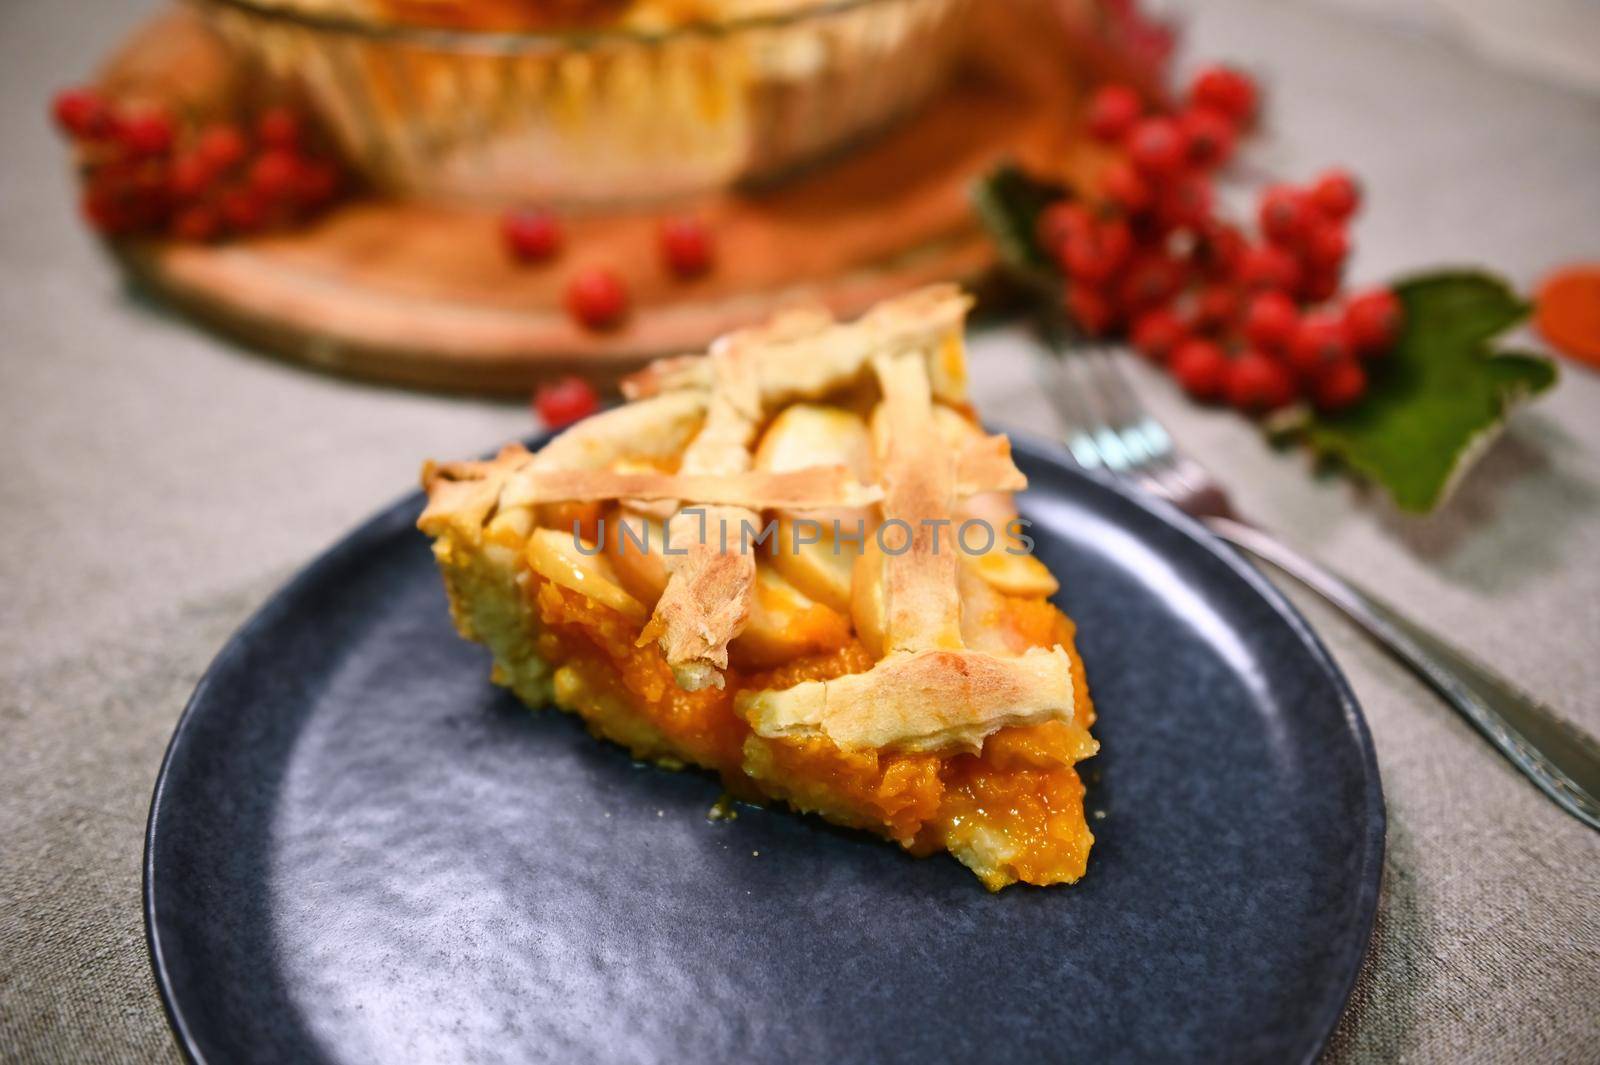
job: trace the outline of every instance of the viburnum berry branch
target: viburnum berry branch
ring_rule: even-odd
[[[75,149],[82,186],[81,210],[88,224],[106,237],[164,237],[193,243],[302,225],[334,202],[349,181],[329,151],[323,149],[299,112],[280,103],[236,120],[200,124],[184,120],[170,107],[154,100],[112,100],[93,87],[78,87],[58,93],[52,104],[52,117]]]
[[[1224,65],[1200,70],[1174,110],[1157,108],[1127,85],[1102,85],[1086,101],[1083,129],[1114,153],[1093,181],[1070,189],[1005,166],[980,183],[974,200],[1010,274],[1032,297],[1041,316],[1084,337],[1125,339],[1199,402],[1226,404],[1299,437],[1384,486],[1403,507],[1429,509],[1445,497],[1479,435],[1499,427],[1512,401],[1549,387],[1555,376],[1545,361],[1526,356],[1495,357],[1487,342],[1521,313],[1512,313],[1490,333],[1441,344],[1431,334],[1442,328],[1450,338],[1453,308],[1481,303],[1495,320],[1519,304],[1504,284],[1479,274],[1438,275],[1345,296],[1341,286],[1351,247],[1347,227],[1362,203],[1361,187],[1346,170],[1330,169],[1305,185],[1271,184],[1259,196],[1253,233],[1216,210],[1212,181],[1260,118],[1261,94],[1250,77]],[[1456,381],[1458,396],[1415,396],[1418,380]],[[1388,440],[1407,439],[1432,453],[1409,455]]]

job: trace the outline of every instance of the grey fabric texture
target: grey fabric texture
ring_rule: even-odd
[[[250,354],[202,333],[127,292],[76,219],[64,156],[42,117],[50,89],[77,77],[149,9],[139,2],[15,2],[0,6],[0,349],[4,608],[0,607],[0,1060],[142,1062],[176,1057],[145,959],[139,895],[142,830],[159,757],[189,690],[226,637],[299,565],[413,481],[420,458],[470,456],[533,427],[526,407],[418,395],[333,380]],[[1389,808],[1388,856],[1381,908],[1368,962],[1328,1054],[1333,1061],[1595,1061],[1600,1036],[1600,836],[1554,808],[1423,687],[1319,603],[1289,589],[1349,675],[1374,732]],[[1487,67],[1446,40],[1383,30],[1357,17],[1303,4],[1223,0],[1192,13],[1190,54],[1237,59],[1264,74],[1272,95],[1270,132],[1250,150],[1252,165],[1297,179],[1338,161],[1366,178],[1372,199],[1356,231],[1358,281],[1437,263],[1489,262],[1526,288],[1552,265],[1600,254],[1600,103]],[[1312,477],[1303,455],[1272,451],[1241,418],[1194,408],[1142,367],[1136,383],[1183,444],[1233,484],[1243,510],[1480,655],[1594,732],[1600,723],[1600,376],[1570,365],[1556,393],[1518,416],[1441,514],[1413,519],[1342,480]],[[1023,337],[1002,330],[975,337],[979,407],[994,421],[1044,435],[1053,425],[1031,382]]]

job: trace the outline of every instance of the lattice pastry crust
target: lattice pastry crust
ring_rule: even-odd
[[[971,647],[963,636],[964,566],[948,539],[959,510],[977,497],[1020,490],[1027,482],[1011,460],[1008,440],[975,429],[956,447],[940,419],[967,404],[962,325],[970,300],[952,286],[937,286],[885,303],[856,322],[840,324],[818,309],[797,311],[718,341],[708,355],[659,360],[624,383],[625,404],[581,422],[534,454],[512,447],[491,462],[429,465],[423,474],[430,501],[419,525],[435,536],[447,528],[492,542],[497,529],[525,537],[549,504],[618,501],[666,521],[669,537],[688,550],[667,560],[669,578],[639,637],[657,643],[684,691],[722,685],[730,644],[746,628],[758,582],[757,554],[715,530],[760,526],[763,513],[865,508],[879,523],[904,523],[909,549],[869,552],[853,567],[852,594],[879,603],[883,623],[877,663],[864,672],[777,689],[738,692],[736,707],[758,736],[825,738],[840,748],[976,752],[988,735],[1003,727],[1073,719],[1075,696],[1071,657],[1059,646],[1008,653],[994,646]],[[845,393],[872,403],[872,478],[842,464],[777,470],[756,468],[751,449],[763,427],[787,406]]]

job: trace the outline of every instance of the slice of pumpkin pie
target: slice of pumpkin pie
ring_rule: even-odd
[[[1049,602],[1058,582],[1030,553],[1011,495],[1026,486],[1005,438],[984,432],[967,403],[963,323],[970,300],[947,285],[886,302],[851,324],[809,309],[718,340],[707,355],[660,360],[624,382],[625,404],[578,423],[533,453],[513,444],[491,460],[425,466],[428,505],[418,525],[433,541],[458,630],[494,654],[493,678],[536,709],[552,704],[581,716],[593,732],[661,765],[710,768],[738,798],[776,801],[884,836],[919,856],[947,850],[989,886],[1070,883],[1083,875],[1091,842],[1076,763],[1098,750],[1089,730],[1094,716],[1070,620]]]

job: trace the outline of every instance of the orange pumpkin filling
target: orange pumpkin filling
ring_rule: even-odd
[[[1094,750],[1087,731],[1094,718],[1070,620],[1046,600],[1006,596],[995,622],[1028,646],[1063,646],[1071,657],[1075,689],[1081,693],[1080,713],[1074,721],[1004,728],[989,736],[977,755],[841,749],[825,739],[772,739],[755,734],[734,709],[736,695],[744,690],[786,689],[807,680],[824,680],[871,669],[876,659],[851,635],[847,620],[822,606],[805,619],[816,653],[764,671],[750,666],[735,641],[724,687],[689,692],[679,687],[657,644],[637,645],[641,626],[583,594],[527,572],[526,595],[544,627],[535,650],[582,680],[575,695],[557,686],[557,700],[581,714],[595,732],[630,747],[637,756],[683,760],[716,771],[732,794],[745,799],[774,798],[883,835],[920,855],[943,849],[978,852],[992,873],[980,873],[992,889],[1014,878],[1038,885],[1075,881],[1083,874],[1092,840],[1083,813],[1084,788],[1073,764]],[[632,719],[625,726],[607,708],[621,705]],[[633,726],[639,720],[654,731],[646,741]]]

